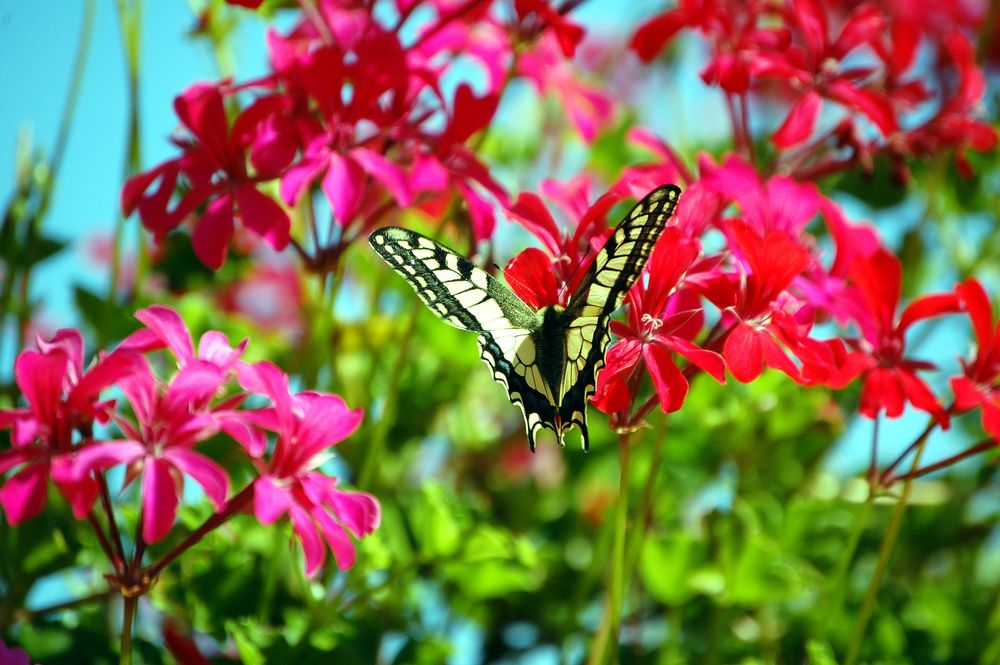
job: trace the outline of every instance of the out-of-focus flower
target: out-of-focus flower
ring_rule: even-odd
[[[114,402],[99,400],[104,389],[141,369],[146,361],[135,351],[121,350],[101,357],[85,372],[83,366],[83,341],[79,331],[63,328],[49,341],[37,340],[38,350],[28,349],[20,353],[15,363],[15,379],[27,402],[27,407],[0,411],[0,427],[12,428],[11,449],[0,453],[0,474],[19,469],[0,486],[0,502],[10,524],[17,524],[40,513],[45,505],[49,477],[69,502],[77,519],[82,519],[90,510],[97,493],[97,486],[93,478],[75,478],[70,469],[78,440],[90,437],[94,421],[106,422]]]
[[[224,421],[224,430],[242,444],[256,465],[260,475],[254,482],[254,513],[263,524],[270,524],[287,514],[303,547],[308,575],[314,574],[324,562],[327,546],[333,553],[340,569],[352,567],[357,552],[345,529],[359,539],[370,533],[380,524],[380,509],[377,500],[369,494],[337,489],[337,479],[317,471],[331,448],[351,434],[360,424],[362,411],[349,409],[340,397],[309,391],[293,394],[289,391],[288,378],[275,366],[265,361],[251,365],[241,364],[238,369],[240,384],[248,391],[266,396],[272,401],[272,407],[254,411],[240,411]],[[276,434],[273,446],[268,445],[266,431]]]
[[[524,54],[518,61],[518,72],[533,83],[539,95],[554,95],[583,139],[589,143],[594,141],[601,130],[614,122],[617,107],[613,96],[599,86],[588,83],[580,77],[579,71],[566,62],[559,50],[558,41],[555,35],[545,34],[533,49]]]
[[[976,343],[976,356],[970,361],[962,360],[963,375],[951,377],[951,386],[955,396],[955,410],[964,411],[977,407],[981,407],[981,419],[983,428],[1000,443],[1000,322],[994,324],[989,297],[979,282],[970,278],[956,287],[956,292],[971,321]]]
[[[31,660],[27,653],[22,649],[14,647],[9,647],[2,641],[0,641],[0,665],[31,665]]]
[[[245,316],[260,330],[280,332],[289,339],[298,339],[303,331],[303,294],[300,273],[293,264],[279,259],[272,261],[261,261],[256,263],[236,282],[225,286],[218,295],[222,310]]]

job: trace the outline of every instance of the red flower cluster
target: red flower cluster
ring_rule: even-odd
[[[315,187],[322,191],[339,229],[328,242],[343,245],[369,231],[387,212],[414,206],[431,213],[443,212],[456,194],[466,203],[475,240],[487,239],[494,231],[493,199],[505,205],[508,197],[466,143],[489,124],[512,67],[514,42],[539,43],[537,57],[527,49],[519,70],[543,87],[568,81],[559,71],[560,59],[547,52],[550,37],[564,56],[571,56],[584,31],[544,0],[518,0],[515,17],[506,20],[490,0],[399,2],[391,26],[372,3],[323,0],[288,34],[269,33],[270,75],[237,85],[230,82],[194,84],[174,102],[185,134],[176,140],[181,155],[131,179],[122,190],[122,206],[127,215],[135,211],[158,240],[186,220],[194,219],[193,246],[200,260],[213,269],[223,264],[237,221],[279,251],[290,242],[290,220],[286,206],[294,206]],[[452,83],[469,61],[486,71],[487,89],[476,94],[470,82]],[[318,245],[309,260],[314,268],[323,269],[324,250],[336,257],[337,252]],[[596,112],[606,113],[609,105],[582,88],[577,94],[592,101]],[[412,15],[434,15],[414,30]],[[596,121],[581,119],[591,139]],[[240,109],[230,118],[225,107]],[[253,8],[257,2],[237,2]]]
[[[379,521],[379,504],[368,494],[335,489],[336,480],[315,470],[323,453],[356,430],[362,413],[348,410],[338,396],[315,393],[290,394],[285,376],[271,364],[250,365],[241,360],[246,341],[234,349],[217,330],[203,334],[196,350],[180,316],[170,308],[155,305],[135,313],[144,326],[84,372],[82,339],[76,330],[61,330],[49,341],[38,340],[38,349],[26,349],[16,359],[16,378],[28,404],[23,408],[0,411],[0,427],[13,427],[12,449],[0,452],[0,474],[15,470],[0,486],[0,502],[11,525],[38,515],[44,507],[49,477],[69,501],[78,520],[90,514],[106,469],[125,464],[127,484],[140,479],[142,496],[141,535],[147,544],[163,539],[172,528],[186,477],[198,483],[218,512],[231,500],[228,472],[198,449],[199,444],[224,431],[241,443],[259,471],[253,505],[258,518],[266,525],[288,512],[305,548],[308,573],[313,573],[325,559],[322,546],[317,551],[314,523],[320,528],[342,568],[354,563],[354,547],[343,528],[360,538],[375,530]],[[163,376],[154,371],[149,354],[165,348],[173,358],[176,369]],[[251,393],[263,394],[275,403],[274,409],[250,410],[238,408]],[[113,386],[120,390],[131,409],[120,409],[114,400],[100,399]],[[94,427],[111,422],[117,427],[121,438],[103,438]],[[237,375],[245,391],[231,391],[229,384]],[[268,444],[268,431],[277,436],[273,450]]]
[[[922,376],[936,365],[907,354],[906,334],[918,321],[968,310],[980,345],[976,357],[963,361],[964,375],[951,379],[955,397],[952,413],[982,406],[984,427],[996,437],[1000,429],[1000,348],[1000,328],[994,330],[988,297],[975,280],[958,286],[955,293],[930,294],[916,299],[900,311],[901,273],[899,260],[880,245],[873,229],[848,223],[838,206],[811,184],[802,184],[782,175],[764,179],[739,157],[730,156],[720,165],[703,156],[698,178],[689,183],[676,213],[645,268],[646,274],[626,296],[626,321],[611,323],[618,340],[609,349],[604,370],[599,374],[594,404],[626,425],[641,418],[657,403],[665,413],[681,409],[692,375],[702,371],[723,382],[727,371],[740,382],[754,381],[767,367],[778,369],[801,385],[842,388],[857,378],[862,381],[860,412],[867,417],[899,417],[907,403],[932,415],[945,428],[950,414]],[[509,214],[539,237],[546,251],[530,248],[510,261],[504,276],[521,297],[536,307],[566,303],[587,263],[587,246],[599,246],[606,235],[608,209],[651,173],[671,171],[672,165],[632,167],[595,205],[587,207],[587,182],[544,183],[543,189],[571,218],[580,220],[574,233],[563,233],[536,195],[523,193]],[[656,394],[632,413],[645,371],[650,375]],[[816,324],[838,322],[837,334],[817,336]],[[826,250],[811,230],[818,223],[834,245]]]
[[[678,32],[687,27],[701,32],[709,42],[710,60],[701,77],[746,104],[747,93],[758,93],[787,107],[784,119],[771,138],[776,148],[800,150],[788,163],[810,174],[822,174],[830,166],[844,163],[841,156],[820,168],[805,169],[807,162],[816,160],[819,148],[850,151],[849,159],[870,168],[874,153],[886,152],[903,172],[905,157],[925,157],[953,147],[961,170],[968,173],[965,149],[990,150],[996,145],[996,130],[972,116],[985,91],[985,80],[976,63],[966,30],[979,27],[986,14],[981,3],[933,3],[933,7],[908,2],[875,4],[843,0],[782,0],[772,3],[748,3],[729,0],[683,0],[677,7],[649,19],[633,36],[632,47],[644,61],[651,61]],[[918,55],[923,48],[930,54],[928,67]],[[747,122],[740,129],[748,135]]]

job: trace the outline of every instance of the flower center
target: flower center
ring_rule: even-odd
[[[663,321],[647,313],[642,315],[641,321],[642,325],[641,335],[643,342],[649,342],[655,337],[656,333],[663,325]]]

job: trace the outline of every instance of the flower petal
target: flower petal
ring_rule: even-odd
[[[178,489],[171,471],[171,464],[163,459],[148,457],[145,462],[142,481],[142,511],[143,537],[147,543],[154,543],[166,536],[175,522],[178,503]]]
[[[47,492],[47,483],[49,468],[48,463],[39,463],[30,465],[7,479],[0,489],[0,505],[2,505],[8,521],[13,526],[38,515],[45,507]]]
[[[135,317],[159,338],[163,346],[167,347],[182,366],[194,357],[192,341],[184,321],[176,311],[164,305],[155,304],[135,312]]]
[[[771,140],[778,148],[786,150],[802,143],[811,136],[822,106],[822,98],[814,90],[809,90],[793,105],[781,126],[774,134]]]
[[[254,514],[261,523],[265,525],[272,524],[287,512],[291,504],[291,496],[287,487],[277,485],[270,476],[261,476],[254,481]]]
[[[325,548],[322,541],[310,516],[303,508],[294,502],[289,504],[289,510],[294,530],[302,544],[306,564],[305,571],[307,577],[311,577],[322,565],[325,559]]]
[[[358,147],[351,150],[350,156],[371,176],[388,190],[400,207],[409,206],[412,200],[406,175],[402,168],[382,155],[372,150]]]
[[[346,570],[353,566],[356,559],[356,549],[350,538],[339,524],[326,512],[322,506],[317,506],[310,512],[318,524],[326,541],[334,555],[339,570]]]
[[[344,225],[352,221],[358,209],[364,190],[364,173],[358,163],[353,160],[331,152],[326,173],[322,181],[321,186],[329,201],[335,217],[339,224]]]
[[[102,442],[94,443],[83,447],[76,452],[73,461],[71,476],[76,479],[81,479],[94,471],[100,471],[119,464],[130,464],[145,455],[146,449],[139,441],[125,440],[120,441]]]
[[[242,223],[246,227],[265,240],[273,249],[281,252],[289,243],[290,219],[284,208],[271,198],[265,195],[252,185],[245,185],[237,188],[235,192],[235,199]]]
[[[213,504],[217,511],[222,509],[229,492],[229,479],[224,469],[218,464],[209,458],[195,451],[177,446],[173,446],[164,451],[164,458],[180,471],[192,477],[203,489],[206,495]]]
[[[192,244],[196,255],[203,264],[211,269],[216,270],[220,268],[224,262],[227,253],[227,249],[234,232],[233,213],[233,199],[231,194],[225,194],[209,202],[192,235]]]

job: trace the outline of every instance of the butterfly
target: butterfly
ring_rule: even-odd
[[[662,185],[648,194],[626,215],[597,254],[565,308],[555,304],[536,311],[505,285],[464,257],[418,233],[397,227],[381,227],[369,235],[369,243],[387,264],[411,285],[423,302],[446,323],[460,329],[477,332],[480,355],[492,372],[495,380],[506,388],[510,401],[520,407],[525,420],[528,443],[533,452],[540,429],[553,430],[562,446],[565,434],[575,425],[580,429],[584,451],[589,448],[586,403],[595,391],[597,373],[602,369],[610,337],[610,318],[640,275],[681,194],[675,185]]]

